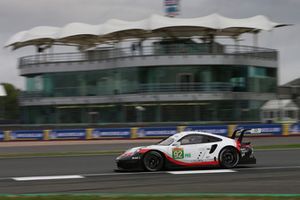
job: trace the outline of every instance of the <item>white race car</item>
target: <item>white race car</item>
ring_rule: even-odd
[[[136,147],[128,150],[118,157],[116,159],[117,166],[121,170],[138,170],[157,171],[165,169],[178,168],[186,167],[185,168],[208,166],[218,166],[224,168],[233,168],[240,164],[256,164],[256,159],[253,154],[253,149],[249,143],[242,142],[244,134],[248,131],[251,133],[259,133],[259,129],[251,130],[236,130],[233,134],[231,138],[204,132],[199,132],[193,131],[177,133],[159,142],[158,144],[144,147]]]

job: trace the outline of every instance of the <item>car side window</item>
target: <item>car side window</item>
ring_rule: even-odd
[[[203,143],[203,136],[198,134],[191,134],[193,135],[188,135],[179,140],[181,145],[184,145],[197,144]]]
[[[203,138],[202,143],[206,143],[215,142],[222,141],[222,139],[211,136],[203,136]]]

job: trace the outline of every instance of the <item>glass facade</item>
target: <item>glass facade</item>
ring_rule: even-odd
[[[167,92],[190,91],[220,91],[257,92],[272,93],[276,91],[277,81],[277,72],[276,68],[270,68],[255,66],[231,66],[227,65],[221,66],[211,66],[166,66],[144,67],[136,67],[108,70],[77,72],[50,73],[28,77],[26,77],[26,90],[28,95],[38,93],[43,96],[50,97],[81,96],[96,96],[116,94],[127,94],[149,92]]]
[[[26,91],[23,97],[41,97],[98,96],[127,94],[164,93],[173,92],[184,95],[182,92],[245,92],[268,93],[275,93],[277,84],[277,69],[257,66],[203,65],[196,66],[164,66],[119,68],[107,70],[76,72],[48,73],[31,76],[26,76]],[[135,102],[128,103],[71,105],[27,106],[23,106],[23,119],[24,123],[40,124],[67,123],[119,123],[142,122],[215,122],[246,121],[259,121],[259,109],[265,101],[245,100],[212,100],[208,101],[202,101],[178,102],[174,101],[166,102],[159,101],[139,103]]]
[[[140,104],[131,103],[125,104],[112,104],[90,105],[53,106],[37,106],[23,107],[25,116],[23,116],[26,123],[40,124],[55,123],[119,123],[142,122],[197,122],[201,123],[208,122],[218,122],[243,121],[258,121],[259,109],[265,101],[252,101],[222,100],[220,101],[172,102],[152,102]]]

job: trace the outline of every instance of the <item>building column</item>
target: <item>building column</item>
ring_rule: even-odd
[[[195,118],[194,116],[195,120],[196,121],[200,121],[200,105],[196,105],[194,106],[195,110],[194,108],[195,112],[194,114]]]
[[[156,120],[154,121],[159,122],[161,122],[162,117],[161,114],[161,105],[159,104],[157,104],[156,111]]]
[[[234,101],[234,121],[241,121],[241,116],[242,118],[241,113],[241,102],[240,101],[236,101],[235,103]]]
[[[85,78],[80,77],[79,80],[79,92],[80,94],[78,95],[82,96],[86,96],[86,91],[87,87],[86,89],[86,83],[84,79]]]
[[[56,107],[54,108],[55,110],[55,123],[60,123],[60,109]]]
[[[126,123],[126,106],[123,106],[121,103],[120,108],[120,122],[124,123],[125,121]]]

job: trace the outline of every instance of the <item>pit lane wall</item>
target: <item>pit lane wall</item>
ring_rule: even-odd
[[[61,140],[82,140],[105,139],[128,139],[151,138],[162,138],[167,137],[181,131],[200,131],[212,133],[225,136],[231,136],[234,130],[244,128],[248,129],[255,128],[260,128],[263,133],[248,135],[251,136],[281,136],[300,135],[300,123],[296,123],[294,124],[246,124],[224,125],[198,125],[184,126],[138,127],[112,128],[97,128],[75,129],[64,129],[42,130],[0,130],[0,141],[19,141],[34,140],[38,141]]]

